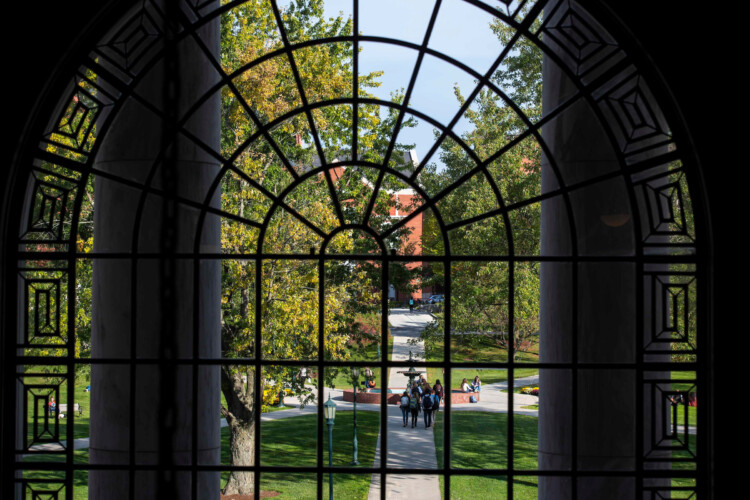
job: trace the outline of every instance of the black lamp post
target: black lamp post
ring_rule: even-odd
[[[356,410],[357,398],[357,388],[359,381],[358,379],[360,374],[359,368],[353,367],[351,371],[353,390],[353,457],[351,465],[359,465],[358,456],[357,424],[357,414]]]
[[[329,433],[329,467],[332,469],[333,465],[332,456],[333,449],[332,442],[332,430],[333,428],[336,410],[336,404],[332,401],[330,393],[329,395],[329,399],[324,405],[324,415]],[[329,473],[329,500],[333,500],[333,474],[331,469]]]

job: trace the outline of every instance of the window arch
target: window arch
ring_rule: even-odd
[[[615,176],[622,176],[628,184],[631,203],[644,213],[642,232],[633,236],[642,240],[637,246],[640,253],[633,259],[639,264],[643,264],[643,278],[651,289],[664,294],[665,302],[653,302],[654,307],[670,308],[673,314],[665,318],[666,324],[661,325],[670,336],[686,324],[678,313],[688,312],[675,305],[678,297],[683,297],[692,302],[697,285],[694,277],[700,272],[697,267],[699,250],[691,251],[697,241],[684,214],[690,210],[686,202],[687,179],[689,175],[681,165],[674,165],[680,158],[679,150],[672,150],[666,145],[671,143],[666,124],[652,108],[651,116],[642,113],[655,105],[644,77],[638,74],[613,40],[597,31],[599,27],[577,6],[564,3],[554,5],[550,3],[545,9],[572,9],[558,19],[559,25],[548,25],[539,31],[552,40],[557,35],[558,47],[552,48],[553,44],[545,44],[540,37],[534,40],[550,59],[556,62],[566,77],[581,80],[577,87],[589,102],[597,103],[597,116],[608,128],[608,139],[618,145],[618,172],[581,180],[581,190]],[[40,245],[44,251],[66,251],[65,245],[70,245],[75,241],[73,228],[79,217],[81,205],[85,205],[83,187],[95,161],[93,157],[98,142],[105,139],[108,126],[114,127],[116,113],[124,106],[112,92],[121,82],[106,82],[104,66],[100,59],[95,68],[89,67],[80,70],[76,86],[62,103],[60,112],[53,115],[51,133],[45,136],[46,145],[39,149],[37,162],[30,173],[27,199],[29,216],[24,222],[27,232],[22,236],[19,261],[28,261],[40,258]],[[26,267],[19,269],[29,298],[26,307],[36,312],[41,309],[46,315],[41,319],[34,317],[34,325],[39,327],[19,345],[33,349],[40,348],[29,343],[30,339],[68,335],[63,325],[56,330],[52,324],[61,311],[50,307],[57,301],[49,298],[70,293],[73,282],[65,280],[74,273],[71,268],[46,268],[29,271]],[[335,106],[374,104],[400,110],[405,110],[420,119],[438,127],[457,144],[459,150],[472,159],[476,167],[471,171],[475,176],[482,172],[499,203],[489,217],[489,211],[473,215],[470,223],[475,223],[496,215],[503,219],[505,231],[509,231],[514,225],[510,217],[512,210],[504,201],[501,189],[487,170],[487,161],[479,158],[472,148],[464,144],[462,138],[426,115],[400,105],[350,97],[333,100],[333,104],[311,103],[307,106],[302,98],[302,112],[311,124],[315,124],[314,110]],[[424,211],[433,210],[446,242],[443,255],[421,256],[419,262],[426,261],[434,257],[437,262],[450,262],[450,230],[460,229],[465,221],[443,221],[439,214],[439,201],[432,201],[439,193],[428,193],[417,181],[422,170],[418,165],[409,177],[397,170],[384,170],[381,165],[351,158],[335,164],[348,167],[349,172],[355,167],[372,167],[376,173],[383,172],[403,181],[410,181],[410,187],[419,193],[424,201]],[[325,166],[296,175],[307,180],[319,178],[321,172],[325,181],[319,184],[328,188],[335,214],[342,224],[344,206],[340,202],[326,157],[322,162]],[[557,189],[537,195],[538,202],[552,197],[552,193],[561,195],[571,224],[576,218],[575,210],[567,199],[571,197],[573,189],[563,175],[556,171]],[[595,55],[576,56],[572,48],[578,45],[576,35],[597,38],[600,46],[591,52]],[[200,206],[205,217],[227,215],[212,205],[210,194],[199,202],[187,199],[179,199],[180,204]],[[661,362],[663,353],[658,349],[654,354],[647,350],[637,364],[637,369],[647,383],[648,361]],[[679,270],[657,268],[649,272],[648,248],[655,248],[658,256],[654,258],[654,263],[681,266]],[[273,198],[273,207],[278,209],[294,191],[295,183],[291,183]],[[526,121],[529,131],[527,135],[535,137],[542,148],[546,146],[539,131],[542,127]],[[299,49],[291,50],[287,47],[278,50],[278,58],[315,45],[316,40],[305,40]],[[214,14],[197,9],[191,14],[194,25],[199,25]],[[143,42],[138,48],[145,51],[136,57],[134,65],[147,64],[148,47],[143,50]],[[289,176],[294,177],[294,166],[285,161],[283,153],[279,158]],[[517,255],[511,250],[513,238],[511,233],[505,260],[515,261]],[[612,67],[601,64],[592,64],[592,70],[588,66],[592,57],[614,62]],[[292,118],[299,111],[291,110],[272,123],[281,123]],[[304,225],[303,218],[293,206],[284,209]],[[140,21],[144,41],[154,37],[154,33],[149,33],[147,25]],[[263,137],[268,141],[270,125],[247,140],[251,142],[254,137]],[[650,158],[643,152],[653,148],[654,144],[665,147]],[[445,60],[447,56],[439,55],[427,46],[421,53]],[[609,223],[616,226],[620,221],[619,214],[607,214]],[[254,359],[250,364],[260,369],[272,363]],[[78,359],[71,350],[62,358],[73,364]],[[664,392],[657,379],[648,385],[651,390]],[[493,14],[499,15],[499,11],[476,1],[472,7],[491,9]],[[15,364],[20,367],[27,365],[23,354],[16,357]],[[670,260],[675,249],[687,249],[684,255]],[[196,111],[210,99],[206,97],[198,100],[193,107]],[[366,36],[349,38],[352,43],[371,41]],[[337,365],[322,356],[320,367]],[[492,84],[480,74],[469,71],[472,76],[478,76],[482,83]],[[448,354],[443,363],[448,368],[454,367]],[[586,82],[586,77],[602,70],[598,77]],[[195,252],[199,254],[200,238],[195,238]],[[181,35],[185,41],[191,36],[189,28]],[[223,170],[230,170],[228,161],[223,157]],[[242,218],[233,218],[252,227],[257,227]],[[158,188],[150,187],[143,192],[158,193]],[[517,201],[519,207],[529,203],[529,199]],[[383,359],[382,369],[394,364]],[[397,255],[396,259],[410,260],[408,256]],[[184,120],[183,129],[188,129],[189,118]],[[562,261],[574,261],[575,257],[566,256]],[[498,95],[503,96],[501,91],[488,85]],[[223,179],[216,175],[214,187]],[[468,260],[481,260],[479,253]],[[495,366],[508,368],[508,363],[500,363]],[[234,79],[230,75],[225,77],[223,83]],[[409,48],[420,49],[419,44],[412,44]],[[524,25],[521,20],[515,19],[515,25]],[[53,261],[57,258],[45,256],[44,260]],[[532,12],[540,13],[540,3]],[[87,256],[81,255],[74,258],[82,261]],[[666,171],[656,168],[669,164]],[[302,253],[309,255],[309,249],[305,247]],[[561,115],[566,102],[559,106]],[[582,30],[576,23],[582,23],[586,28]],[[110,50],[105,43],[101,51]],[[148,17],[141,12],[134,16]],[[319,152],[325,147],[315,145]],[[264,222],[268,223],[271,217],[270,213]],[[550,161],[554,162],[554,155],[549,155]],[[134,90],[137,84],[130,82]],[[128,95],[127,90],[119,98]],[[66,255],[70,263],[70,251]],[[66,342],[70,342],[71,336],[67,336]],[[305,85],[298,81],[299,88]],[[654,321],[663,319],[655,316]],[[663,333],[657,332],[655,338]],[[24,372],[21,377],[29,375]]]

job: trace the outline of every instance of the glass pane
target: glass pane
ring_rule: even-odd
[[[317,475],[308,473],[293,473],[286,472],[282,473],[262,473],[260,476],[260,487],[262,494],[267,491],[268,496],[280,496],[290,498],[316,498],[317,494]],[[280,465],[286,465],[285,461],[288,461],[289,457],[284,455],[275,457]]]
[[[389,474],[386,479],[386,499],[393,500],[399,500],[407,497],[409,491],[413,491],[424,492],[424,498],[441,498],[441,489],[443,476],[435,474],[404,475],[398,474]]]
[[[473,498],[490,498],[500,500],[504,500],[508,498],[507,493],[508,493],[507,478],[504,476],[474,475],[470,476],[460,475],[452,475],[450,481],[450,498],[457,500],[467,500]],[[516,498],[528,499],[536,499],[536,496],[530,497],[523,496]]]
[[[255,358],[256,302],[256,266],[254,261],[230,259],[222,262],[222,325],[221,332],[222,358]]]
[[[323,460],[324,466],[329,464],[329,451],[333,450],[332,461],[333,467],[378,467],[380,461],[378,447],[380,436],[381,412],[381,403],[384,397],[390,404],[395,395],[383,391],[379,368],[343,366],[325,370],[324,406],[335,403],[336,412],[330,426],[324,410],[321,422],[324,437]],[[357,387],[355,404],[354,386]],[[355,369],[360,370],[355,378]],[[332,449],[328,444],[331,437]],[[376,387],[368,387],[372,383]]]
[[[261,324],[262,341],[261,346],[262,358],[267,359],[309,360],[318,358],[319,320],[318,262],[313,260],[295,260],[279,259],[264,261],[263,265],[260,309],[263,313]]]
[[[436,443],[442,440],[442,428],[435,426],[435,419],[442,409],[439,393],[442,388],[437,386],[437,381],[431,381],[427,379],[425,367],[415,363],[404,366],[391,367],[389,381],[394,394],[393,403],[388,409],[388,454],[387,463],[388,467],[434,469],[438,467],[436,456]]]
[[[485,370],[453,369],[451,373],[451,386],[458,389],[450,390],[451,404],[451,445],[449,451],[451,467],[465,469],[500,469],[508,467],[507,455],[508,447],[508,401],[507,384],[495,380],[507,378],[507,370]]]
[[[221,384],[221,415],[220,426],[221,446],[220,463],[224,465],[241,466],[249,466],[254,464],[254,450],[256,435],[255,423],[254,418],[248,418],[254,409],[253,404],[257,397],[255,393],[256,373],[255,367],[243,365],[221,365],[221,379],[230,382]],[[252,473],[240,471],[235,471],[230,473],[222,473],[222,485],[231,478],[233,483],[243,483]],[[270,409],[271,405],[262,404],[262,411]],[[260,386],[265,389],[264,384]]]
[[[315,386],[307,384],[301,385],[300,368],[281,365],[263,367],[261,385],[263,393],[262,398],[263,409],[267,410],[267,416],[262,417],[260,439],[261,465],[272,465],[296,467],[305,466],[313,466],[317,464],[318,434],[317,426],[320,424],[316,410]],[[315,380],[315,373],[309,373],[311,380]]]
[[[382,318],[382,263],[376,261],[330,260],[325,263],[325,354],[327,359],[336,360],[379,361],[383,351]]]

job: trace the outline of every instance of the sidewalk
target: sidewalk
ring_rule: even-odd
[[[416,345],[407,344],[410,339],[418,339],[420,333],[433,319],[432,314],[416,312],[411,313],[406,309],[391,309],[388,319],[393,337],[393,351],[391,355],[391,361],[408,361],[410,351],[414,360],[425,361],[424,343],[421,341]],[[408,384],[408,377],[396,372],[408,370],[409,366],[405,365],[391,368],[388,380],[388,388],[395,392],[402,392]]]
[[[387,466],[395,468],[414,468],[437,469],[437,463],[433,431],[433,427],[425,429],[422,414],[419,414],[417,428],[404,427],[400,407],[389,404],[387,422]],[[407,344],[408,339],[418,338],[420,333],[434,318],[429,314],[416,312],[411,314],[407,309],[392,309],[388,317],[393,337],[393,351],[390,358],[394,361],[407,361],[411,350],[414,359],[424,360],[424,346],[421,342],[415,346]],[[418,500],[437,500],[441,498],[438,476],[424,475],[388,475],[386,487],[386,498]],[[397,371],[408,370],[409,365],[391,367],[388,380],[388,388],[394,392],[402,392],[407,386],[408,378]],[[374,474],[368,498],[372,500],[380,498],[380,474]],[[376,455],[380,457],[380,435]]]
[[[507,381],[490,384],[483,384],[481,388],[480,401],[474,404],[458,404],[452,406],[452,411],[478,411],[498,413],[503,413],[508,412],[509,400],[508,385]],[[512,411],[516,414],[538,417],[538,410],[525,408],[524,407],[538,404],[539,399],[538,396],[514,393]],[[527,377],[514,379],[514,388],[530,385],[538,384],[538,375]]]

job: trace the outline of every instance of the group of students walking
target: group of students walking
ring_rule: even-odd
[[[419,411],[423,412],[425,428],[431,427],[433,423],[433,413],[438,411],[444,396],[443,387],[438,379],[435,384],[431,389],[428,384],[419,385],[415,381],[410,391],[406,390],[403,393],[400,400],[400,406],[403,418],[403,426],[406,427],[409,423],[409,415],[411,415],[411,428],[416,427]]]

